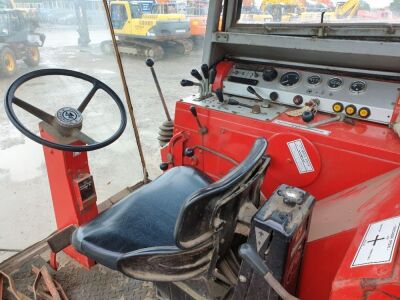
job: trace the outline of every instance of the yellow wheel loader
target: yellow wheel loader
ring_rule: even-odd
[[[177,9],[175,4],[166,2],[158,2],[152,0],[148,1],[110,1],[111,18],[115,34],[118,39],[120,53],[138,56],[150,57],[154,59],[160,59],[164,57],[165,50],[172,47],[174,52],[183,55],[192,52],[193,44],[190,39],[190,26],[189,22],[184,14],[178,14]],[[101,44],[102,51],[109,54],[112,50],[112,45],[111,41],[106,41]]]

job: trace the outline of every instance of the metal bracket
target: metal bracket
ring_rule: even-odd
[[[224,43],[228,42],[229,38],[229,34],[227,33],[216,33],[216,41],[219,42],[224,42]]]

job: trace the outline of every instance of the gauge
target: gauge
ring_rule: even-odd
[[[336,89],[343,85],[343,80],[339,78],[335,77],[336,78],[331,78],[328,82],[328,86],[333,89]]]
[[[360,93],[366,89],[366,83],[363,81],[355,81],[351,84],[350,89],[351,91],[355,93]]]
[[[300,75],[296,72],[287,72],[281,76],[280,81],[281,85],[288,87],[295,85],[300,79]]]
[[[317,85],[321,83],[321,77],[318,75],[311,75],[313,76],[309,76],[307,79],[308,84],[313,85]]]

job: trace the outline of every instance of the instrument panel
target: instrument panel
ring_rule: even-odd
[[[260,96],[274,103],[298,107],[303,107],[308,101],[318,100],[318,111],[330,113],[343,113],[350,117],[385,124],[389,124],[393,114],[394,107],[399,97],[400,82],[391,81],[391,82],[369,76],[360,78],[347,73],[336,73],[310,69],[294,69],[286,67],[253,64],[235,63],[228,75],[223,81],[223,94],[253,99],[257,100],[257,96],[249,92],[247,87],[251,86]]]

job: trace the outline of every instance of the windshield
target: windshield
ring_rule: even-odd
[[[346,1],[326,0],[244,0],[242,5],[240,18],[238,24],[258,24],[273,23],[277,24],[300,23],[320,23],[321,19],[325,23],[399,23],[400,19],[400,1],[396,0],[350,0]]]

